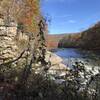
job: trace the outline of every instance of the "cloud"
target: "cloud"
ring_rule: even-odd
[[[54,18],[62,18],[60,19],[64,18],[67,18],[73,16],[69,14],[65,14],[67,15],[60,15],[52,17]]]
[[[68,20],[69,23],[76,23],[76,20]]]

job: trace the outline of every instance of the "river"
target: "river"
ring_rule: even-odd
[[[99,65],[100,67],[100,53],[98,52],[88,51],[82,50],[71,48],[66,48],[62,49],[58,49],[55,51],[53,52],[57,55],[60,56],[63,60],[63,62],[61,63],[63,63],[67,66],[71,68],[72,68],[74,63],[76,62],[80,62],[84,63],[84,65],[88,68],[93,68],[91,69],[96,68],[100,68]]]

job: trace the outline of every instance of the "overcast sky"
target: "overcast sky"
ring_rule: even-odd
[[[51,19],[51,23],[49,25],[49,33],[52,34],[69,33],[78,32],[86,29],[90,26],[99,21],[100,21],[100,0],[41,0],[43,1],[41,5],[42,5],[42,9],[41,9],[44,15],[44,16],[48,16],[48,19]]]

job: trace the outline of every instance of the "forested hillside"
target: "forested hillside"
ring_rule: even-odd
[[[63,48],[72,48],[75,47],[73,48],[79,47],[79,43],[78,43],[81,37],[81,34],[79,33],[75,33],[73,34],[67,34],[59,41],[58,46],[58,47]]]
[[[79,40],[81,36],[81,34],[77,33],[74,34],[70,33],[66,33],[62,34],[51,34],[53,35],[47,34],[46,36],[46,40],[47,46],[49,49],[61,47],[63,48],[66,47],[64,48],[69,47],[76,47],[76,44],[78,47],[78,43],[77,43]],[[65,43],[65,41],[66,41],[66,42]]]
[[[100,50],[100,22],[99,22],[93,26],[85,31],[81,33],[81,37],[79,43],[80,47],[84,48],[85,49],[96,50]]]
[[[77,34],[70,34],[63,37],[59,42],[59,47],[63,47],[61,48],[66,47],[64,48],[69,47],[76,47],[85,49],[96,50],[100,50],[100,22],[99,22],[90,28],[84,31]]]
[[[65,34],[57,34],[59,35],[51,34],[53,35],[47,34],[46,37],[46,42],[47,48],[52,49],[53,48],[57,48],[58,46],[59,41],[65,36],[67,35]]]

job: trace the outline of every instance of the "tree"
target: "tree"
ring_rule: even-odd
[[[41,1],[39,0],[3,0],[1,1],[0,2],[0,12],[5,16],[7,20],[6,22],[9,21],[9,18],[13,18],[17,23],[23,23],[25,27],[24,26],[24,31],[27,32],[36,32],[37,34],[39,27],[38,29],[38,24],[41,17],[40,9],[39,5],[40,6],[39,2]]]

